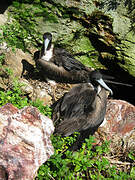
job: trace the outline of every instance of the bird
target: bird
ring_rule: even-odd
[[[37,68],[41,71],[43,76],[46,78],[47,82],[54,84],[57,82],[62,83],[68,83],[73,84],[78,83],[87,82],[90,75],[93,70],[92,68],[87,67],[78,60],[74,58],[72,54],[71,54],[66,50],[62,48],[54,47],[54,45],[52,42],[52,34],[49,32],[47,32],[43,34],[43,46],[38,56],[37,54],[35,58]]]
[[[47,32],[43,34],[43,44],[41,50],[34,53],[34,59],[36,63],[36,67],[40,70],[47,81],[53,84],[57,83],[55,82],[66,83],[74,84],[79,83],[84,83],[89,81],[90,77],[92,72],[95,71],[92,67],[88,67],[86,66],[78,60],[73,57],[73,55],[66,50],[62,48],[55,47],[53,43],[52,42],[52,34],[49,32]],[[113,77],[106,75],[102,74],[102,76],[106,78],[105,81],[109,83],[115,83],[113,80],[113,82],[106,79],[110,78],[113,79]],[[119,83],[115,82],[117,83],[115,84],[121,84]]]
[[[65,136],[69,136],[73,134],[74,132],[78,132],[83,136],[89,135],[94,133],[102,123],[104,121],[104,117],[106,112],[107,97],[108,97],[107,91],[109,91],[112,96],[113,92],[112,91],[105,83],[100,72],[96,71],[94,71],[91,75],[91,80],[87,83],[82,83],[78,84],[75,86],[67,93],[54,104],[53,109],[52,119],[54,123],[55,127],[55,134]]]

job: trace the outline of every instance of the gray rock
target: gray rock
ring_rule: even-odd
[[[44,88],[36,87],[34,90],[33,97],[32,95],[32,99],[34,102],[37,98],[38,99],[42,101],[44,105],[50,105],[52,102],[52,98],[49,94],[47,90]]]
[[[119,1],[107,0],[108,1],[102,0],[102,6],[100,6],[100,9],[112,18],[113,18],[112,29],[113,27],[113,32],[116,34],[120,41],[120,43],[116,43],[115,46],[115,47],[117,51],[117,58],[116,55],[114,59],[111,59],[119,66],[126,71],[131,75],[135,77],[135,45],[134,41],[135,37],[134,30],[134,19],[133,21],[134,13],[134,9],[130,8],[135,6],[135,1],[117,0]],[[116,60],[116,58],[118,62],[115,62]]]

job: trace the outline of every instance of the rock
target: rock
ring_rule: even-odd
[[[0,180],[7,180],[8,179],[8,175],[6,169],[4,168],[5,167],[0,165]]]
[[[34,92],[34,88],[30,83],[28,80],[24,79],[20,79],[19,82],[21,85],[22,83],[21,89],[24,93],[28,95],[30,99],[32,97]]]
[[[135,56],[135,48],[134,39],[135,37],[133,25],[134,24],[133,20],[134,14],[134,10],[129,6],[133,6],[135,5],[135,1],[127,1],[123,0],[119,2],[116,2],[116,0],[113,4],[111,1],[102,0],[101,6],[98,7],[101,8],[102,12],[106,12],[106,14],[110,16],[113,20],[112,25],[112,30],[116,38],[116,34],[118,35],[116,39],[120,41],[115,41],[115,43],[116,54],[113,58],[112,55],[109,59],[111,60],[110,64],[113,64],[114,63],[122,69],[129,73],[131,75],[135,77],[135,60],[134,62]]]
[[[125,101],[121,100],[115,100],[109,99],[107,105],[107,109],[105,118],[106,120],[100,129],[103,133],[107,140],[111,140],[111,146],[114,147],[121,147],[135,150],[135,106]]]
[[[6,67],[8,67],[12,70],[15,77],[21,77],[23,69],[23,64],[21,63],[25,60],[28,64],[32,66],[33,64],[34,66],[34,61],[32,59],[31,55],[27,53],[25,53],[20,49],[16,49],[14,53],[10,48],[10,50],[7,54],[6,52],[5,63]]]
[[[115,64],[121,69],[123,69],[131,75],[135,77],[134,48],[134,42],[131,40],[135,38],[134,37],[133,21],[134,13],[130,6],[130,3],[134,8],[134,2],[127,3],[123,0],[119,2],[110,0],[107,1],[105,0],[96,1],[84,0],[77,1],[67,0],[63,2],[61,0],[57,0],[49,2],[44,1],[43,5],[46,9],[37,6],[37,11],[41,12],[42,16],[38,16],[35,12],[35,7],[27,3],[23,3],[23,8],[32,11],[34,17],[35,23],[35,27],[33,26],[34,31],[39,33],[32,33],[32,37],[28,37],[40,41],[41,35],[46,31],[53,32],[53,41],[61,46],[65,47],[69,50],[74,54],[80,54],[75,57],[81,60],[86,65],[98,68],[104,67],[108,68],[107,64]],[[12,5],[9,9],[9,13],[17,11]],[[99,63],[100,58],[98,53],[100,53],[102,59],[106,61],[104,64],[100,61]],[[21,23],[21,27],[25,29],[25,24]],[[110,66],[109,68],[113,68],[114,71],[116,69]],[[36,35],[39,34],[40,38]]]
[[[33,180],[40,165],[46,161],[54,152],[50,139],[50,135],[54,132],[54,128],[53,124],[51,120],[40,113],[36,108],[32,107],[26,107],[20,110],[10,104],[8,104],[0,108],[0,165],[0,178],[3,177],[3,180],[7,175],[9,180],[13,179],[16,180]]]
[[[46,105],[50,105],[52,102],[52,98],[48,93],[46,90],[46,89],[38,87],[36,87],[34,91],[34,93],[32,99],[34,101],[37,99],[41,100],[42,102],[43,100],[43,104]]]
[[[128,133],[132,131],[130,130],[133,130],[135,126],[135,106],[132,105],[125,101],[121,100],[109,100],[107,104],[107,108],[106,117],[105,117],[107,121],[106,128],[107,128],[106,130],[112,133],[116,133],[122,136],[123,136]]]
[[[57,46],[66,48],[70,52],[79,60],[88,66],[95,68],[101,69],[108,69],[108,73],[115,76],[118,81],[134,84],[134,76],[135,68],[134,54],[135,45],[132,39],[134,39],[134,35],[132,27],[133,18],[129,12],[129,4],[123,0],[119,2],[112,2],[112,0],[105,1],[105,0],[96,1],[84,0],[77,1],[69,0],[64,1],[58,0],[49,2],[47,1],[42,2],[42,7],[41,5],[37,6],[35,11],[35,4],[28,4],[26,1],[21,7],[16,3],[8,8],[8,11],[12,18],[16,12],[16,8],[20,7],[20,11],[18,10],[18,15],[23,12],[23,8],[28,12],[32,12],[35,23],[31,18],[27,18],[29,23],[22,23],[18,20],[17,22],[20,26],[22,30],[26,30],[26,37],[24,37],[24,41],[25,45],[31,54],[34,54],[34,46],[40,49],[42,41],[41,41],[43,33],[48,31],[53,34],[53,41]],[[30,64],[26,63],[26,68],[31,69],[30,71],[33,72],[32,68],[28,65],[34,65],[34,62],[30,54],[22,52],[23,51],[17,49],[15,53],[11,52],[7,53],[6,58],[6,62],[9,68],[13,69],[14,76],[21,77],[22,67],[22,59],[28,61]],[[26,80],[34,77],[30,72],[30,76],[27,76]],[[17,35],[16,38],[16,41],[23,41]],[[11,22],[16,26],[15,20]],[[42,14],[42,16],[38,15],[37,16],[37,12]],[[3,32],[3,39],[7,40],[6,39]],[[30,26],[32,22],[33,26],[32,29]],[[20,29],[18,25],[18,30],[20,34]],[[27,30],[29,29],[32,30],[31,33]],[[1,87],[4,84],[0,83]],[[130,13],[133,13],[132,9]],[[132,95],[131,95],[130,99],[132,99]],[[17,34],[17,31],[14,32]],[[40,2],[36,2],[37,4]],[[23,20],[25,20],[25,16]]]
[[[4,25],[7,21],[8,19],[8,15],[6,10],[4,14],[0,14],[0,26]]]

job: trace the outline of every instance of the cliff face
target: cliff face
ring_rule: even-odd
[[[135,2],[133,1],[128,1],[124,0],[115,2],[111,0],[89,1],[84,0],[76,1],[71,0],[61,1],[40,1],[36,0],[32,2],[24,0],[23,3],[14,2],[8,7],[9,15],[11,16],[16,20],[22,30],[23,31],[27,31],[20,36],[20,40],[24,37],[26,46],[28,47],[28,42],[32,41],[35,46],[40,39],[43,33],[48,31],[53,33],[53,40],[57,45],[66,47],[69,50],[79,59],[86,65],[101,68],[107,67],[108,64],[115,71],[114,64],[128,72],[131,75],[135,77],[135,63],[134,58],[135,45],[133,40],[134,38],[134,18],[133,20],[134,13],[133,9]]]
[[[49,1],[35,0],[31,2],[27,0],[21,1],[15,1],[9,6],[5,14],[9,15],[6,20],[6,25],[3,31],[3,36],[1,35],[0,41],[5,43],[13,48],[17,48],[27,51],[33,55],[33,47],[40,48],[42,40],[42,34],[48,31],[53,34],[53,41],[57,46],[66,48],[69,51],[78,59],[88,66],[101,69],[107,73],[114,76],[119,81],[131,84],[134,84],[135,70],[135,61],[134,24],[134,11],[135,1],[131,1],[124,0],[120,1],[106,0],[108,1],[102,0],[97,1],[91,0],[68,0],[64,1],[58,0]],[[4,18],[4,15],[0,15],[3,17]]]

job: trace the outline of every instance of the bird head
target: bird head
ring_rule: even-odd
[[[43,36],[44,46],[44,50],[45,52],[50,49],[52,41],[52,34],[48,32],[46,32],[46,34],[45,32]]]
[[[93,70],[90,76],[90,83],[92,83],[92,84],[95,88],[99,85],[110,92],[112,96],[113,94],[112,90],[107,86],[107,85],[102,78],[102,75],[99,71],[95,70],[94,72]]]

